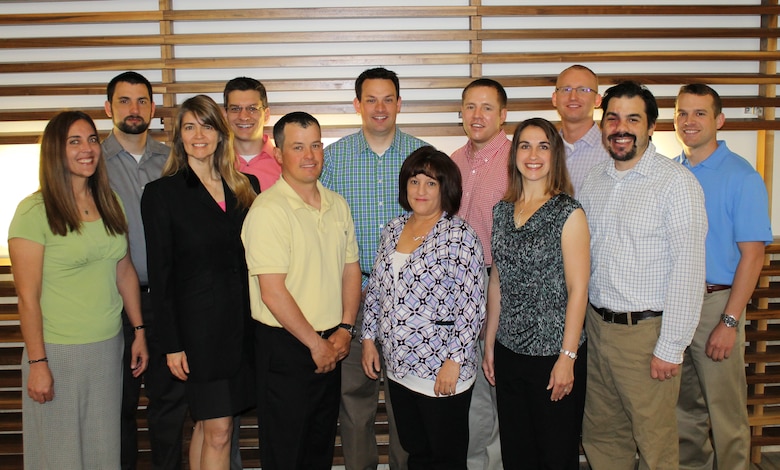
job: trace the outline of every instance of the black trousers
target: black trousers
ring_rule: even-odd
[[[340,400],[341,374],[341,363],[332,371],[323,374],[315,373],[316,366],[307,347],[282,328],[276,328],[257,323],[256,330],[258,427],[262,470],[329,470],[332,464]]]
[[[574,369],[575,384],[571,394],[556,402],[550,401],[551,390],[546,390],[552,369],[559,356],[529,356],[516,354],[496,341],[494,359],[498,415],[501,438],[501,453],[505,469],[554,470],[577,470],[579,466],[579,441],[582,417],[581,410],[586,370],[585,345],[580,348]]]
[[[417,393],[392,380],[387,381],[393,400],[393,405],[399,438],[402,446],[408,454],[408,470],[466,470],[469,435],[468,417],[473,387],[465,392],[450,397],[431,397]]]
[[[182,431],[188,408],[184,395],[184,383],[173,377],[167,365],[165,353],[161,349],[151,307],[151,298],[149,293],[141,292],[141,298],[143,322],[146,327],[145,332],[150,359],[147,371],[142,375],[148,399],[147,416],[153,465],[154,470],[178,470],[182,468]],[[123,331],[125,339],[122,406],[121,417],[121,465],[124,470],[135,469],[137,460],[137,433],[136,414],[140,393],[142,378],[134,378],[130,369],[131,357],[131,347],[136,333],[123,310]]]

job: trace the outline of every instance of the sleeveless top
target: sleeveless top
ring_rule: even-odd
[[[516,229],[514,219],[514,204],[500,200],[493,208],[492,248],[495,264],[500,274],[500,309],[499,324],[496,339],[500,344],[518,354],[537,356],[547,356],[558,355],[562,344],[566,309],[568,297],[564,272],[561,239],[563,227],[572,212],[581,207],[578,201],[566,194],[561,193],[551,198],[534,213],[523,226]],[[584,343],[584,329],[578,344]]]

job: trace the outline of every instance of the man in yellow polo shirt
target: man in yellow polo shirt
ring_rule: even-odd
[[[307,113],[295,112],[284,116],[274,125],[275,157],[282,167],[282,176],[272,187],[256,198],[245,220],[242,233],[250,279],[250,297],[252,316],[257,322],[256,337],[258,402],[258,422],[261,460],[264,469],[331,469],[340,398],[340,363],[348,354],[360,298],[361,273],[358,262],[358,251],[352,218],[346,201],[336,193],[324,188],[318,180],[324,162],[319,122]]]

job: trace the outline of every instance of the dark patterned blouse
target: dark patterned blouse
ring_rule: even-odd
[[[515,228],[513,203],[501,201],[494,206],[493,213],[492,248],[494,260],[493,266],[500,271],[500,314],[496,341],[519,355],[548,356],[558,355],[562,344],[568,295],[564,273],[561,240],[563,226],[573,211],[582,207],[576,200],[563,193],[550,199],[532,215],[521,228]],[[579,345],[583,343],[585,338],[583,330]]]

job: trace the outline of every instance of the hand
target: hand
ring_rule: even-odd
[[[352,336],[346,329],[340,327],[327,339],[335,348],[338,354],[338,361],[340,361],[347,357],[350,351]]]
[[[705,354],[714,361],[721,361],[729,358],[736,341],[737,332],[737,328],[728,328],[723,322],[719,322],[717,326],[713,330],[710,335],[706,344]]]
[[[434,386],[434,392],[436,396],[451,396],[455,394],[457,381],[458,381],[460,370],[460,365],[451,359],[447,359],[442,366],[436,378]]]
[[[131,349],[132,358],[130,366],[131,368],[133,377],[138,377],[147,369],[149,357],[146,344],[145,335],[141,329],[140,331],[136,333]]]
[[[483,356],[482,367],[485,376],[490,385],[495,386],[494,358],[494,353],[492,348],[488,348],[486,344]]]
[[[30,372],[28,378],[27,391],[31,399],[41,404],[53,400],[54,396],[53,383],[53,378],[47,362],[38,362],[30,365]]]
[[[378,350],[373,340],[365,339],[362,343],[362,364],[363,370],[367,377],[373,380],[378,380],[381,369]]]
[[[551,395],[551,401],[557,401],[562,399],[566,396],[570,394],[573,389],[574,378],[574,374],[573,370],[575,361],[570,358],[560,354],[550,374],[550,378],[546,390],[552,390]]]
[[[339,359],[338,356],[338,352],[332,343],[327,340],[320,338],[310,350],[311,356],[317,367],[314,373],[326,373],[334,370]]]
[[[166,354],[167,364],[172,374],[172,375],[185,382],[188,378],[190,371],[186,354],[184,351]]]
[[[651,377],[660,381],[670,380],[678,374],[679,370],[679,365],[667,362],[660,359],[653,355],[651,362]]]

